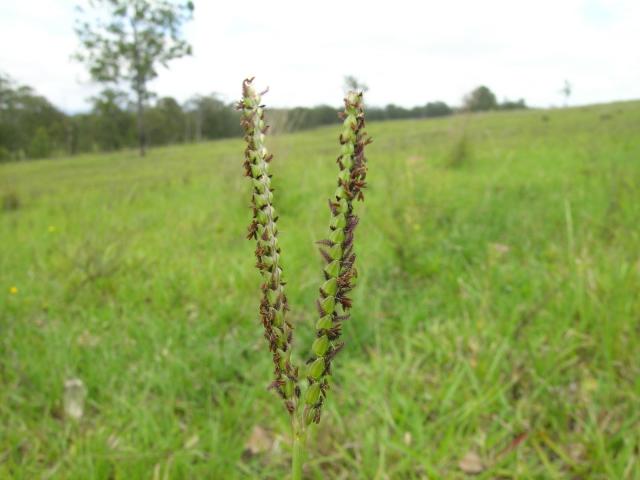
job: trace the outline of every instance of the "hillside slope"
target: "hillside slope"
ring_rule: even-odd
[[[335,362],[334,385],[322,423],[310,441],[309,478],[461,478],[477,469],[483,478],[638,478],[640,399],[640,101],[549,111],[528,111],[370,124],[369,186],[356,241],[361,280],[355,292],[353,318],[345,328],[346,347]],[[243,240],[249,220],[249,184],[242,176],[242,142],[237,140],[151,150],[144,160],[129,152],[0,166],[0,478],[112,478],[283,478],[289,455],[280,435],[288,433],[287,414],[267,390],[271,363],[257,319],[259,281],[250,242]],[[310,338],[321,268],[313,241],[322,238],[329,218],[325,200],[335,188],[336,128],[269,138],[288,289],[299,352]],[[79,377],[88,390],[85,414],[78,423],[63,418],[64,381]]]

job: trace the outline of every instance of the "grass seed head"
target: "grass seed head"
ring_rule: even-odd
[[[290,401],[299,395],[297,370],[291,361],[292,326],[287,320],[288,301],[285,293],[280,250],[277,237],[277,217],[273,202],[273,191],[269,169],[269,163],[273,157],[268,151],[265,145],[265,133],[268,127],[264,120],[264,109],[261,103],[261,96],[266,92],[258,93],[252,83],[253,79],[246,79],[243,83],[242,93],[243,99],[237,103],[237,109],[241,111],[241,125],[244,131],[244,139],[246,143],[244,168],[246,176],[250,177],[253,190],[251,201],[253,217],[248,229],[247,238],[256,240],[256,267],[264,280],[259,311],[260,317],[273,359],[275,380],[271,383],[271,387],[286,400],[285,405],[290,413],[295,412],[295,404]]]
[[[349,313],[352,303],[347,294],[355,286],[357,275],[354,265],[356,256],[353,252],[354,232],[359,220],[354,211],[354,201],[364,199],[362,190],[366,187],[367,164],[364,149],[371,141],[364,130],[365,124],[362,92],[349,92],[344,101],[346,107],[341,115],[343,122],[343,128],[339,138],[341,153],[336,162],[339,168],[336,191],[329,201],[331,216],[328,238],[320,241],[320,252],[325,263],[324,270],[324,281],[319,290],[320,297],[317,301],[317,307],[320,317],[316,324],[317,337],[312,346],[315,359],[311,359],[307,372],[310,385],[305,396],[306,406],[304,416],[305,423],[319,422],[328,385],[331,363],[343,345],[339,340],[343,320],[349,319]]]

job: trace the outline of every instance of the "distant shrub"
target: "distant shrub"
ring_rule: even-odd
[[[386,119],[404,119],[411,118],[412,115],[410,110],[404,108],[393,104],[389,104],[384,108]]]
[[[496,109],[498,105],[495,94],[486,86],[479,86],[467,95],[464,99],[464,105],[466,110],[471,111],[487,111]]]
[[[28,157],[35,159],[44,158],[50,156],[52,150],[51,141],[48,133],[46,129],[42,127],[38,127],[29,145],[27,152]]]
[[[500,104],[498,108],[501,110],[509,110],[526,109],[527,107],[524,99],[519,99],[518,101],[514,101],[506,100]]]
[[[325,105],[321,105],[310,108],[306,107],[297,107],[290,109],[277,110],[272,112],[272,117],[278,119],[276,122],[276,130],[282,132],[292,132],[327,125],[339,123],[338,115],[339,111],[335,108]]]
[[[524,99],[522,98],[516,101],[513,101],[506,99],[501,103],[497,102],[496,96],[487,86],[479,86],[467,95],[465,96],[463,101],[465,110],[470,111],[486,111],[499,109],[500,110],[509,110],[526,109],[527,107]]]
[[[439,101],[430,102],[423,106],[418,106],[408,109],[394,104],[390,104],[383,108],[377,107],[368,108],[368,113],[367,115],[369,120],[383,120],[406,119],[431,118],[436,117],[446,116],[454,113],[454,110],[444,102]]]
[[[425,116],[428,117],[435,117],[446,116],[452,114],[453,112],[452,108],[448,106],[445,102],[439,101],[434,102],[428,102],[424,108]]]

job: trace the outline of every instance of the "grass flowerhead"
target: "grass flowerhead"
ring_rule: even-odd
[[[305,395],[304,419],[306,424],[320,421],[322,406],[326,398],[333,359],[344,346],[340,340],[343,322],[349,318],[352,301],[348,294],[356,285],[358,273],[355,267],[356,255],[354,251],[354,233],[359,220],[354,211],[354,201],[364,199],[363,190],[366,186],[367,162],[365,155],[365,146],[372,141],[364,130],[365,125],[363,95],[357,92],[349,92],[344,102],[346,107],[341,115],[343,122],[343,129],[339,137],[341,151],[336,161],[339,168],[336,190],[328,202],[331,215],[328,237],[320,241],[320,252],[324,261],[323,282],[319,290],[319,297],[316,303],[319,317],[315,325],[316,338],[312,345],[312,354],[307,363],[306,375],[309,385]]]
[[[245,175],[251,179],[252,188],[251,205],[253,217],[248,229],[247,238],[256,240],[255,256],[257,260],[256,266],[262,277],[262,297],[259,309],[260,320],[264,328],[264,335],[268,342],[274,365],[274,380],[270,386],[284,399],[287,410],[293,415],[300,392],[298,386],[298,369],[291,363],[291,350],[293,327],[286,317],[288,305],[281,261],[281,250],[278,243],[277,213],[273,205],[273,191],[269,166],[273,156],[268,151],[265,145],[265,135],[268,129],[264,119],[264,107],[261,103],[261,95],[266,92],[258,93],[252,85],[252,79],[248,79],[243,82],[242,99],[236,106],[242,112],[241,124],[245,133],[246,148],[244,154]]]

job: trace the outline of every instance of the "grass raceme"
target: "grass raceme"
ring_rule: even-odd
[[[252,85],[252,78],[243,82],[243,97],[236,107],[242,112],[241,124],[245,133],[245,175],[251,179],[252,189],[251,205],[253,214],[247,237],[256,241],[256,266],[263,280],[259,313],[273,361],[275,378],[271,386],[282,398],[291,417],[293,446],[292,465],[292,476],[294,480],[302,478],[302,468],[308,427],[312,423],[319,423],[323,406],[330,384],[332,362],[344,344],[339,341],[343,321],[348,319],[352,301],[347,295],[355,287],[358,272],[355,267],[354,234],[359,220],[354,211],[354,202],[363,199],[367,169],[365,146],[372,141],[364,131],[365,123],[362,92],[349,92],[344,100],[343,129],[339,137],[341,148],[337,161],[339,169],[336,191],[328,201],[331,214],[328,238],[320,241],[320,252],[324,261],[323,278],[317,302],[318,318],[316,325],[316,337],[311,346],[312,355],[301,370],[292,363],[291,352],[293,336],[293,326],[285,317],[288,307],[281,263],[281,249],[278,243],[277,215],[274,206],[274,196],[271,184],[270,163],[273,158],[265,146],[265,136],[269,128],[265,123],[261,94]]]

